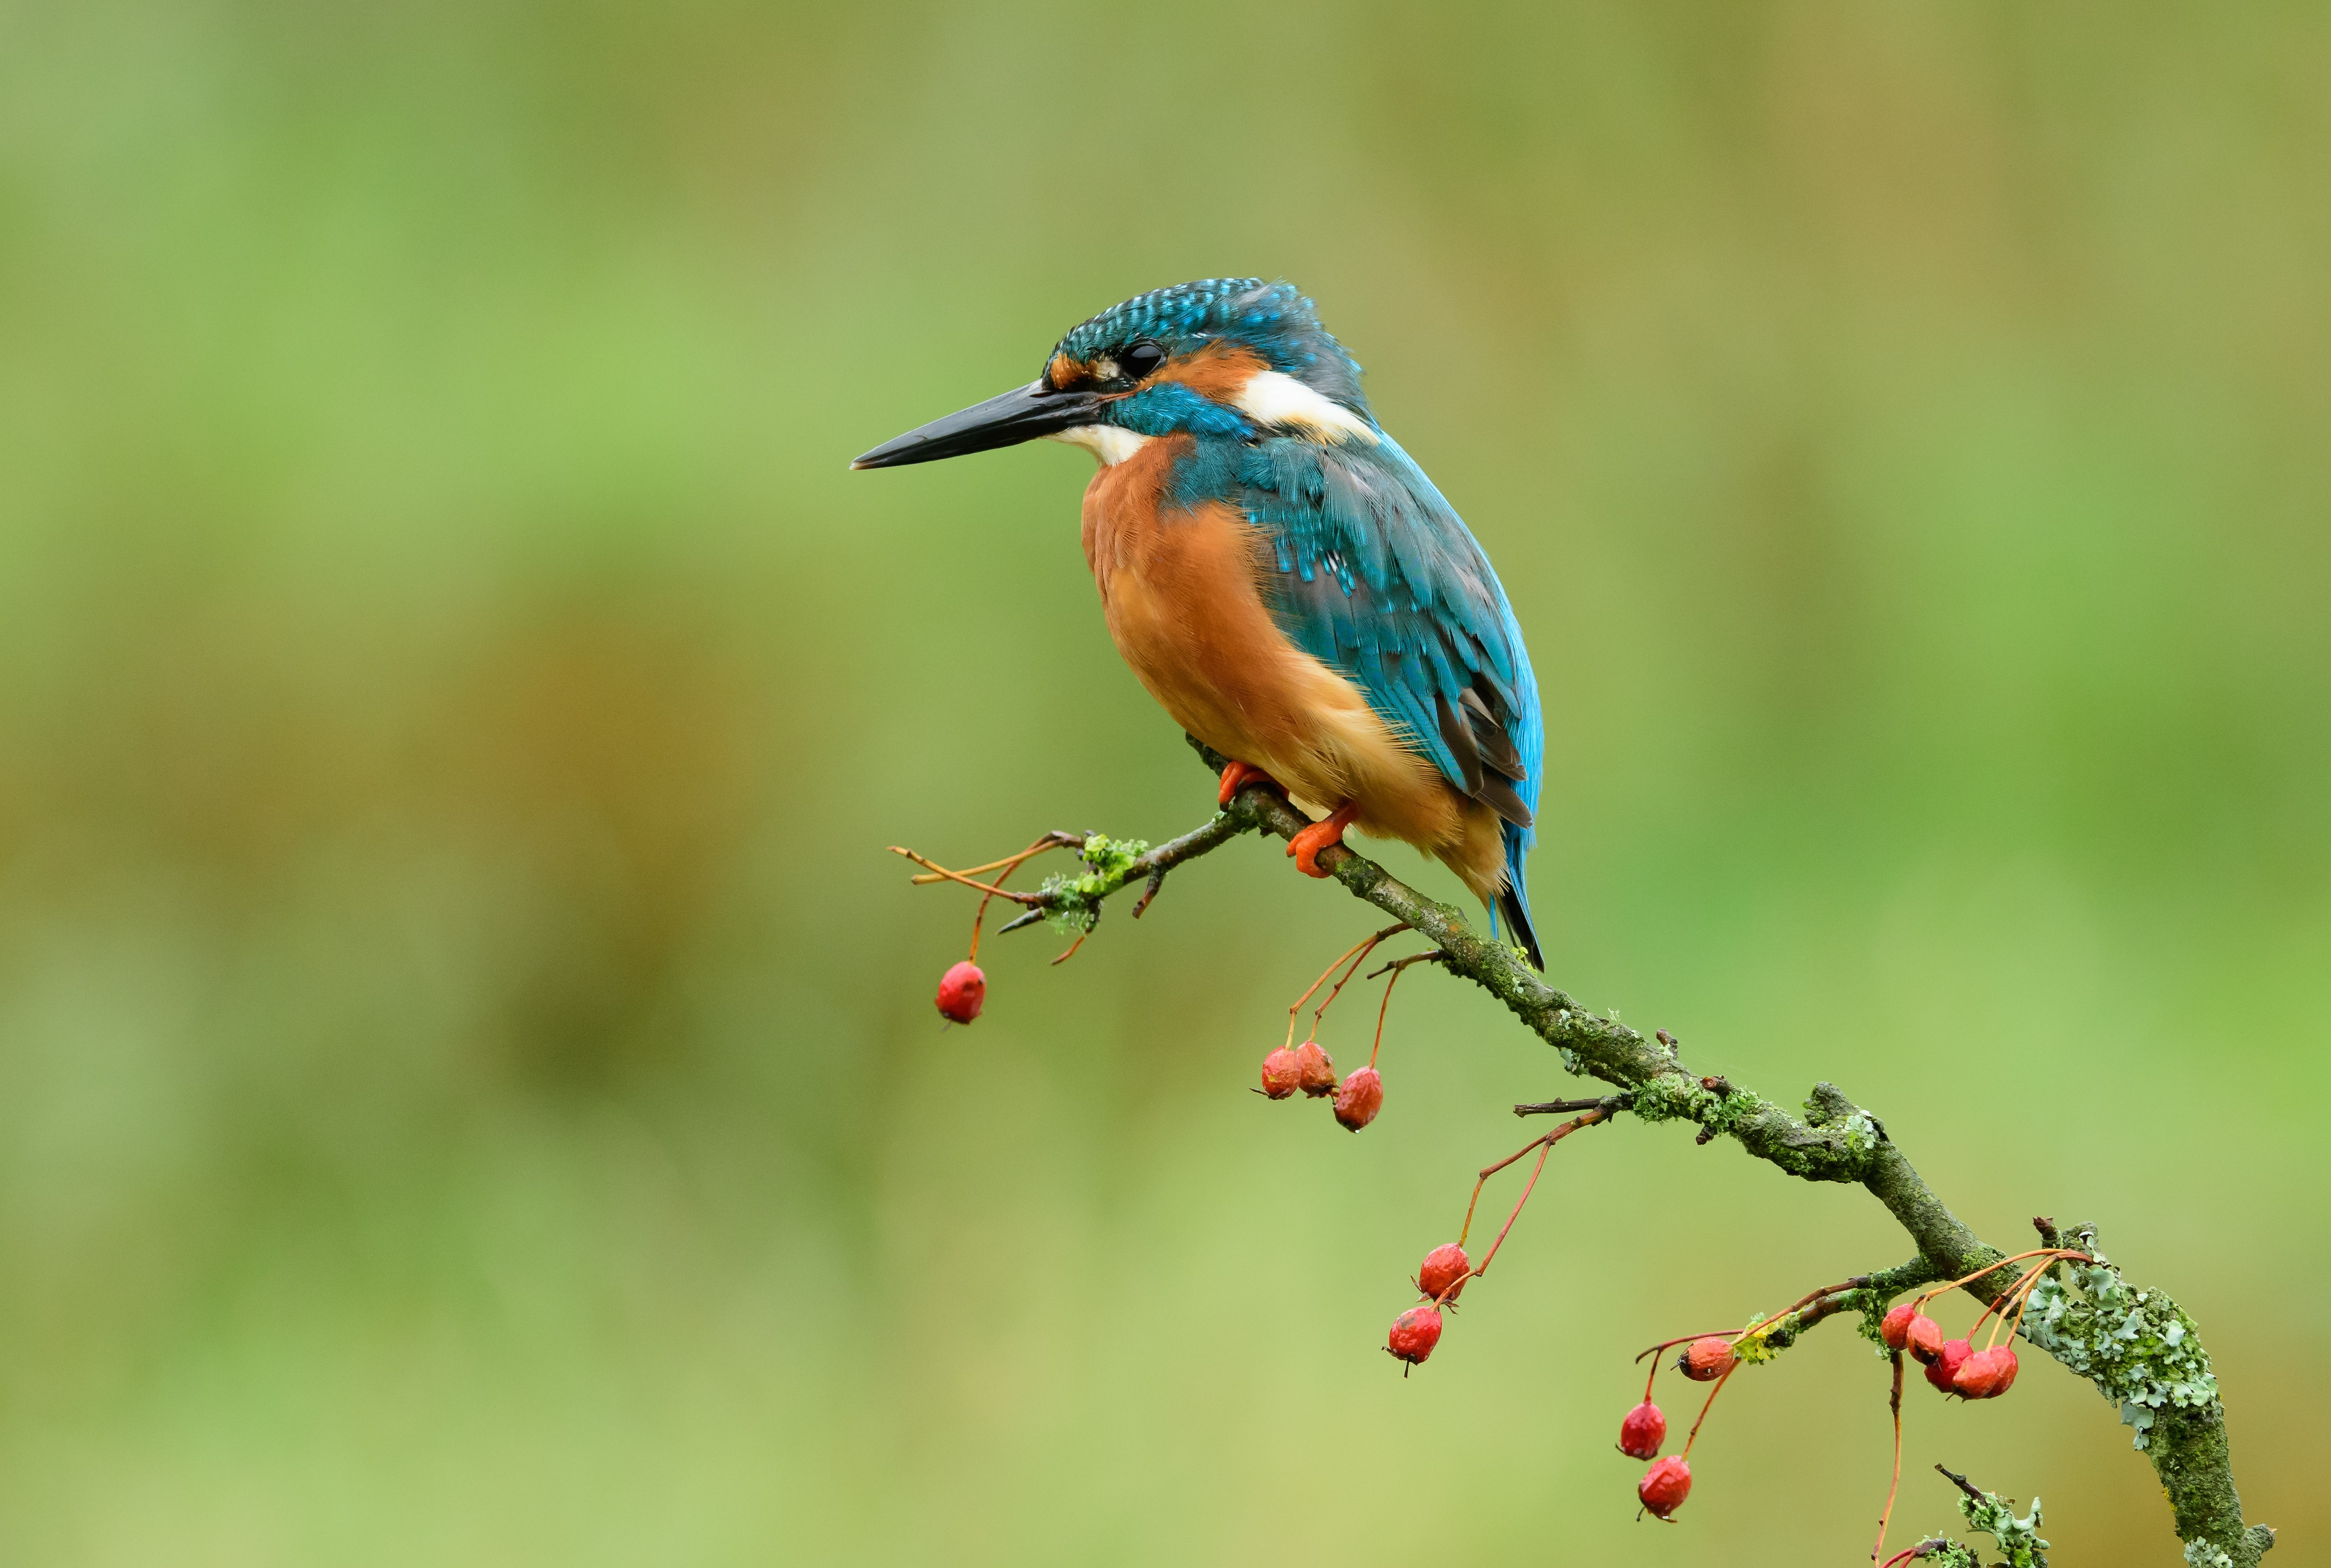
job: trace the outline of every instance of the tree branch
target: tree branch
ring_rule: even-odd
[[[1724,1079],[1693,1076],[1669,1036],[1646,1037],[1614,1020],[1596,1015],[1529,968],[1519,952],[1474,932],[1462,911],[1423,896],[1360,853],[1337,844],[1320,852],[1317,863],[1354,896],[1409,926],[1438,949],[1442,967],[1479,985],[1559,1052],[1565,1067],[1622,1090],[1626,1108],[1646,1120],[1697,1122],[1703,1140],[1727,1136],[1755,1156],[1802,1179],[1860,1184],[1886,1208],[1916,1245],[1917,1257],[1848,1292],[1822,1295],[1771,1337],[1778,1350],[1804,1328],[1851,1305],[1868,1310],[1904,1289],[1967,1274],[2005,1256],[1955,1217],[1873,1117],[1828,1082],[1815,1084],[1802,1117]],[[2246,1526],[2232,1477],[2222,1406],[2189,1319],[2159,1291],[2133,1292],[2100,1263],[2083,1299],[2054,1293],[2050,1311],[2026,1335],[2120,1404],[2164,1487],[2189,1562],[2203,1568],[2254,1568],[2274,1540],[2268,1526]],[[1004,895],[1060,923],[1089,928],[1103,900],[1133,883],[1149,882],[1145,906],[1166,872],[1251,831],[1289,839],[1310,822],[1265,781],[1248,784],[1211,822],[1154,849],[1088,839],[1089,877],[1051,879],[1041,892]],[[2088,1334],[2099,1300],[2117,1305],[2125,1297],[2162,1325],[2180,1375],[2156,1372],[2112,1343],[2110,1330]],[[1987,1304],[2012,1285],[2017,1270],[2007,1268],[1979,1275],[1962,1288]],[[1192,740],[1208,767],[1219,775],[1227,760]],[[1570,1106],[1517,1107],[1518,1115]]]

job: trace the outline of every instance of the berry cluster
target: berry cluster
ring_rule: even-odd
[[[1894,1475],[1881,1516],[1872,1561],[1880,1559],[1898,1487],[1901,1450],[1900,1400],[1906,1354],[1924,1366],[1926,1379],[1937,1392],[1969,1401],[2003,1397],[2013,1385],[2020,1366],[2012,1344],[2033,1290],[2050,1268],[2064,1260],[2090,1261],[2088,1254],[2074,1250],[2049,1247],[2013,1255],[1958,1278],[1933,1285],[1889,1309],[1879,1321],[1879,1336],[1889,1353],[1893,1368]],[[1985,1306],[1965,1338],[1949,1339],[1924,1308],[1937,1296],[2017,1263],[2027,1264],[2008,1287]],[[1973,1343],[1988,1320],[1992,1326],[1981,1349]]]
[[[1421,954],[1395,961],[1368,976],[1388,975],[1369,1061],[1338,1082],[1332,1058],[1316,1039],[1327,1012],[1370,954],[1383,943],[1408,928],[1403,922],[1379,931],[1339,955],[1290,1006],[1286,1042],[1265,1056],[1261,1071],[1261,1092],[1272,1101],[1289,1098],[1299,1091],[1312,1098],[1331,1098],[1336,1121],[1354,1133],[1370,1125],[1380,1112],[1384,1098],[1383,1079],[1376,1066],[1391,994],[1403,971],[1412,964],[1438,958],[1438,953]],[[1293,1041],[1300,1009],[1333,978],[1334,984],[1313,1014],[1310,1034],[1299,1047]]]
[[[1653,1461],[1636,1486],[1642,1510],[1670,1520],[1691,1491],[1689,1452],[1718,1392],[1740,1364],[1768,1359],[1810,1325],[1849,1307],[1873,1302],[1868,1278],[1857,1278],[1810,1292],[1783,1312],[1763,1318],[1737,1335],[1700,1334],[1660,1342],[1637,1356],[1653,1358],[1641,1401],[1622,1417],[1617,1447],[1628,1458]],[[1878,1330],[1893,1363],[1894,1471],[1872,1560],[1879,1559],[1898,1484],[1901,1444],[1900,1409],[1903,1352],[1925,1364],[1929,1383],[1943,1392],[1971,1400],[2000,1397],[2012,1387],[2018,1367],[2012,1343],[2032,1290],[2050,1267],[2066,1259],[2086,1259],[2086,1254],[2050,1247],[2003,1259],[1961,1278],[1933,1285],[1883,1315]],[[2033,1259],[1981,1314],[1965,1339],[1948,1341],[1924,1308],[1936,1296],[2015,1263]],[[1679,1347],[1673,1367],[1690,1382],[1713,1383],[1679,1454],[1660,1457],[1669,1430],[1666,1417],[1652,1398],[1661,1352]],[[1972,1344],[1988,1320],[1993,1328],[1981,1349]]]
[[[1575,1130],[1609,1120],[1614,1112],[1609,1106],[1587,1101],[1584,1113],[1533,1140],[1515,1154],[1479,1171],[1458,1241],[1438,1245],[1426,1254],[1412,1283],[1424,1300],[1399,1314],[1389,1335],[1387,1350],[1410,1368],[1424,1361],[1437,1344],[1443,1329],[1442,1308],[1452,1307],[1469,1281],[1484,1275],[1530,1196],[1554,1145]],[[1509,1215],[1479,1264],[1472,1263],[1464,1247],[1482,1188],[1490,1177],[1534,1151],[1540,1156]]]
[[[1653,1461],[1636,1485],[1641,1509],[1662,1520],[1670,1520],[1689,1496],[1693,1479],[1688,1456],[1716,1396],[1742,1361],[1738,1346],[1764,1335],[1789,1315],[1783,1314],[1758,1325],[1740,1335],[1700,1335],[1659,1343],[1638,1354],[1637,1360],[1651,1359],[1642,1400],[1625,1413],[1621,1423],[1618,1449],[1629,1458]],[[1665,1415],[1651,1397],[1661,1363],[1658,1353],[1681,1345],[1673,1365],[1688,1381],[1714,1383],[1687,1438],[1682,1452],[1660,1458],[1669,1428]]]

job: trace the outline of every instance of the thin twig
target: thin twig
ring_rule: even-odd
[[[1145,890],[1137,898],[1131,912],[1131,917],[1138,920],[1162,889],[1167,873],[1166,869],[1162,868],[1153,872],[1148,879]]]
[[[1518,1104],[1512,1107],[1517,1117],[1549,1114],[1565,1114],[1591,1109],[1603,1109],[1616,1112],[1629,1108],[1632,1096],[1622,1094],[1611,1096]]]
[[[1394,960],[1363,977],[1370,981],[1389,974],[1396,974],[1413,965],[1437,962],[1446,956],[1437,950],[1429,950]]]

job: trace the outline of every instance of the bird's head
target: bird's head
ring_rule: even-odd
[[[1182,434],[1251,439],[1263,433],[1293,431],[1322,441],[1375,440],[1374,421],[1359,387],[1359,367],[1319,323],[1311,302],[1289,283],[1242,279],[1201,280],[1143,293],[1074,327],[1055,347],[1036,380],[906,433],[861,456],[853,469],[898,466],[994,449],[1043,436],[1085,445],[1105,464],[1123,460],[1152,437]]]

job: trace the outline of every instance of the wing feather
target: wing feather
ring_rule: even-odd
[[[1518,624],[1487,557],[1458,516],[1413,461],[1391,440],[1329,446],[1296,435],[1248,445],[1237,467],[1242,506],[1270,541],[1276,570],[1264,584],[1273,619],[1294,643],[1354,679],[1380,715],[1462,793],[1489,805],[1518,832],[1511,845],[1517,884],[1519,851],[1528,845],[1538,784],[1544,733],[1536,687]]]

